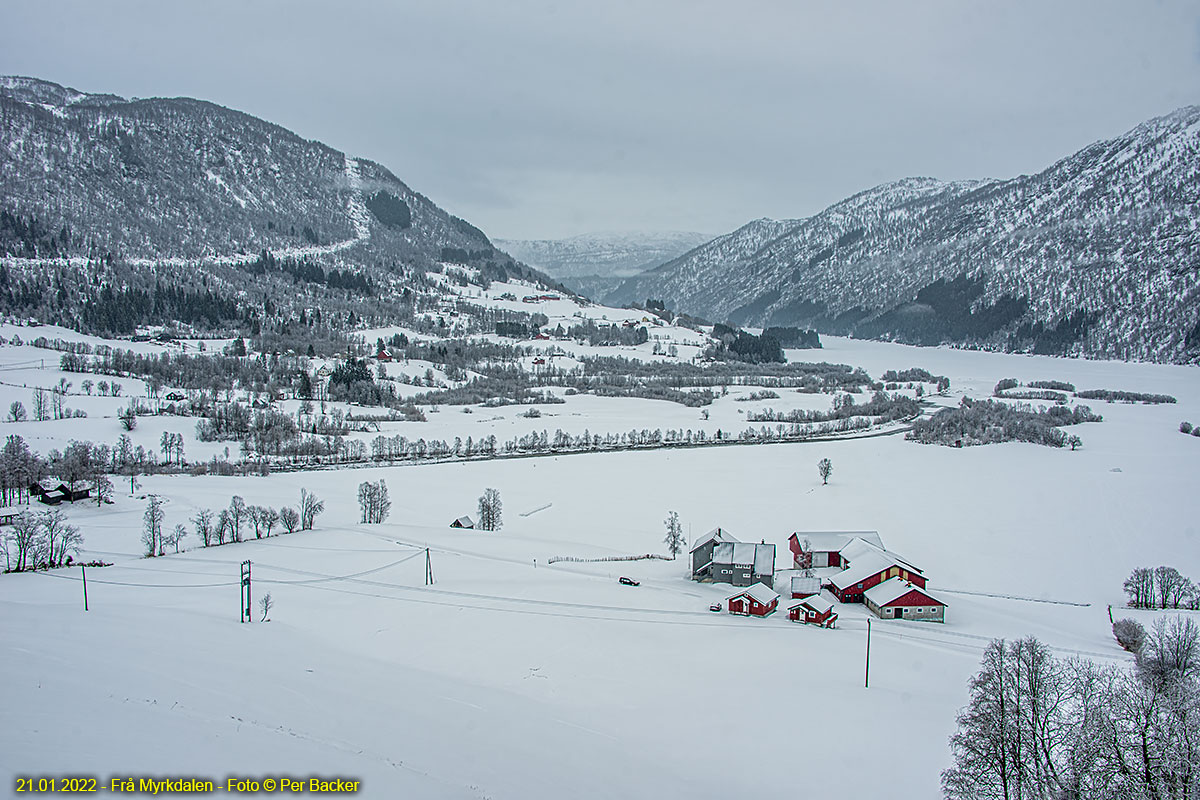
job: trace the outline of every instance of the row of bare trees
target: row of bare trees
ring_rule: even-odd
[[[1173,567],[1161,566],[1154,568],[1139,568],[1134,570],[1124,584],[1124,590],[1127,594],[1130,606],[1135,608],[1160,609],[1200,608],[1200,586]]]
[[[299,507],[287,506],[277,509],[271,507],[247,504],[241,496],[232,496],[229,506],[215,513],[212,509],[202,508],[191,519],[192,531],[182,524],[177,524],[170,533],[165,530],[161,498],[151,495],[144,515],[142,538],[145,556],[150,557],[164,555],[168,546],[179,552],[180,541],[192,532],[204,548],[247,540],[252,529],[255,539],[268,538],[279,528],[286,533],[312,529],[316,519],[324,510],[324,502],[303,488]]]
[[[949,740],[955,765],[942,774],[943,794],[951,800],[1194,800],[1200,797],[1200,630],[1191,618],[1160,619],[1138,651],[1134,665],[1101,665],[1082,658],[1057,659],[1046,645],[1031,637],[1017,641],[994,640],[986,649],[980,669],[970,683],[971,702],[958,715],[958,730]]]
[[[78,553],[84,539],[77,527],[68,523],[62,509],[53,508],[37,514],[27,510],[16,515],[0,536],[0,547],[4,553],[5,571],[21,571],[51,568],[69,564]]]

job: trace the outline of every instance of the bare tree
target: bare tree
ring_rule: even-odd
[[[664,523],[666,530],[664,542],[667,546],[668,551],[673,559],[682,551],[684,545],[682,527],[679,518],[678,513],[674,511],[670,511]]]
[[[261,621],[269,621],[268,616],[270,611],[274,606],[271,594],[268,592],[261,597],[259,601],[259,605],[262,613],[262,617]]]
[[[241,530],[241,524],[247,515],[247,507],[244,500],[241,496],[234,495],[231,499],[230,505],[228,509],[228,520],[230,524],[230,531],[233,543],[242,541]]]
[[[1129,604],[1135,608],[1152,608],[1154,604],[1154,571],[1148,568],[1136,568],[1124,584],[1124,589],[1129,599]]]
[[[132,403],[117,416],[122,426],[125,431],[131,431],[135,429],[137,424],[137,419],[135,410]]]
[[[362,482],[358,488],[358,498],[362,514],[361,522],[371,524],[378,524],[383,522],[389,513],[391,504],[389,499],[386,483],[382,478],[377,482]]]
[[[82,538],[77,527],[68,523],[65,515],[61,509],[55,508],[42,513],[39,520],[45,543],[45,554],[47,565],[51,567],[61,566],[69,555],[77,555],[82,542]]]
[[[301,530],[311,530],[314,526],[316,517],[324,511],[324,502],[317,499],[316,495],[308,492],[307,490],[302,488],[301,493],[300,514]]]
[[[18,400],[14,400],[10,405],[9,410],[8,421],[13,422],[19,422],[24,421],[27,417],[27,413],[23,404]]]
[[[1175,568],[1167,566],[1159,566],[1154,571],[1155,586],[1158,606],[1162,608],[1179,608],[1181,603],[1191,592],[1191,582],[1181,574]]]
[[[280,514],[276,509],[269,507],[264,508],[260,508],[260,521],[264,531],[264,536],[269,538],[272,530],[280,520]]]
[[[182,524],[176,524],[173,530],[170,534],[164,534],[163,538],[165,545],[174,546],[174,553],[179,553],[179,547],[181,540],[188,535],[187,528]]]
[[[232,541],[232,523],[230,517],[229,509],[221,509],[217,517],[214,527],[214,531],[218,546],[224,544],[227,538]]]
[[[290,507],[284,507],[279,511],[280,522],[286,532],[290,534],[294,532],[299,528],[300,518],[299,514],[295,508]]]
[[[1144,680],[1156,686],[1175,685],[1185,680],[1196,681],[1200,676],[1200,628],[1191,617],[1175,616],[1169,619],[1158,619],[1138,654],[1138,671]]]
[[[256,539],[262,539],[262,526],[260,512],[266,510],[254,505],[251,505],[246,507],[246,515],[249,521],[253,526]]]
[[[28,511],[23,511],[15,517],[8,536],[8,540],[14,548],[13,560],[16,572],[36,568],[38,562],[43,554],[43,542],[41,534],[41,525],[36,516]]]
[[[98,507],[102,507],[107,502],[111,502],[113,497],[114,489],[112,481],[102,472],[98,470],[93,475],[91,481],[91,490]]]
[[[819,474],[823,481],[823,485],[826,485],[832,472],[832,464],[831,460],[827,458],[824,458],[819,461],[817,466]]]
[[[209,509],[200,509],[195,516],[191,520],[195,528],[196,534],[200,539],[204,548],[210,546],[214,537],[213,516],[213,512]]]
[[[49,419],[50,411],[49,400],[45,389],[39,387],[34,390],[32,404],[34,419],[37,421],[44,421]]]
[[[479,528],[482,530],[493,531],[499,530],[502,526],[502,502],[499,490],[488,487],[478,501]]]
[[[164,515],[162,508],[163,501],[155,495],[150,495],[147,507],[143,517],[143,523],[142,542],[144,546],[146,558],[161,555],[162,539],[162,526]]]

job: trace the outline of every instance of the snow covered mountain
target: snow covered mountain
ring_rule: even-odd
[[[804,220],[757,220],[645,274],[631,278],[603,298],[609,302],[630,302],[653,297],[680,311],[740,324],[813,326],[824,332],[929,344],[947,342],[1050,353],[1193,362],[1200,354],[1200,105],[1151,120],[1114,139],[1094,144],[1036,174],[1009,179],[947,183],[927,178],[906,179],[867,190]]]
[[[260,283],[245,271],[267,251],[274,260],[302,261],[359,276],[376,285],[402,283],[405,270],[445,259],[469,263],[501,279],[513,275],[551,282],[497,250],[480,230],[440,208],[376,162],[356,158],[255,117],[203,101],[185,98],[128,100],[111,95],[87,94],[34,78],[0,77],[0,257],[9,271],[32,287],[48,280],[69,295],[73,287],[110,279],[96,271],[116,265],[159,279],[158,269],[172,273],[181,281],[199,280],[206,289],[235,295]]]
[[[516,258],[561,280],[573,289],[587,295],[598,295],[610,290],[620,283],[620,279],[639,274],[684,254],[711,239],[709,235],[692,232],[623,231],[586,234],[560,239],[536,240],[496,239],[495,243]]]

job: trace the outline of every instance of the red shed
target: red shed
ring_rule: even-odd
[[[832,603],[819,595],[813,595],[789,607],[789,619],[793,621],[816,625],[827,628],[833,628],[838,616],[834,611]]]
[[[762,583],[755,584],[736,594],[730,596],[727,601],[730,614],[759,616],[764,617],[774,612],[777,608],[780,595],[771,588]]]

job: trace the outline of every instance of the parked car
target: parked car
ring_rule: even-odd
[[[712,612],[722,612],[722,603],[714,603],[709,606],[709,610]]]
[[[619,583],[623,585],[632,586],[639,586],[640,582],[628,577],[623,576],[619,578]]]

